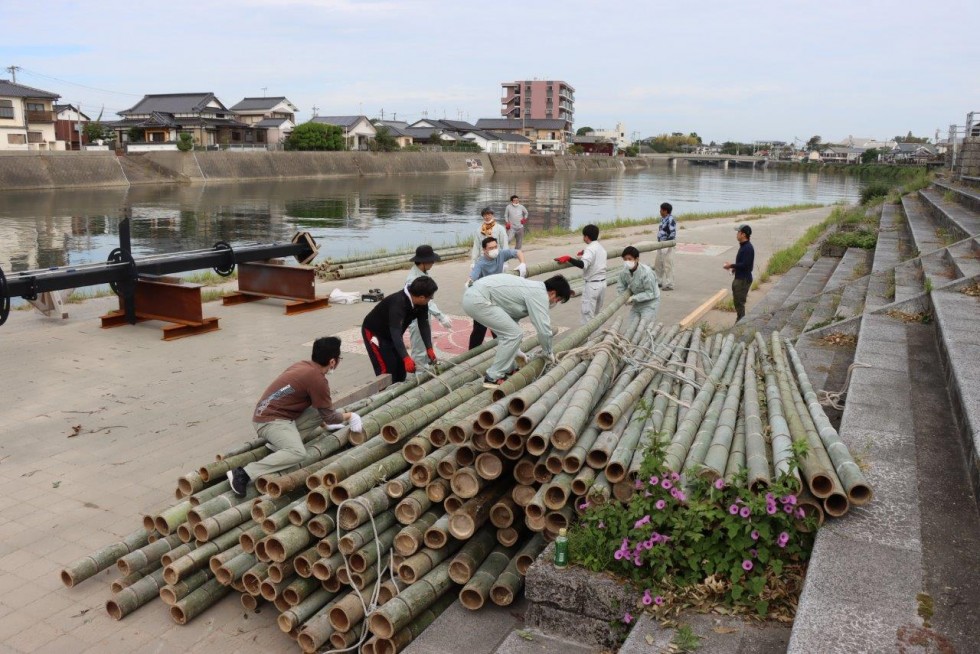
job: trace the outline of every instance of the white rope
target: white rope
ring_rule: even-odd
[[[394,561],[394,552],[389,551],[389,564],[384,566],[379,535],[374,516],[371,512],[371,509],[362,496],[343,500],[337,508],[336,519],[338,550],[341,537],[340,513],[344,505],[350,502],[355,502],[362,506],[368,513],[372,528],[377,555],[377,575],[369,603],[365,601],[360,589],[352,582],[351,587],[361,602],[364,613],[362,632],[361,636],[357,643],[345,649],[335,649],[325,650],[325,654],[338,654],[351,651],[359,650],[369,636],[368,619],[378,607],[378,601],[383,580],[383,572],[387,568],[389,572],[389,578],[397,589],[397,582],[393,574]],[[350,569],[347,555],[340,551],[346,568],[349,574]]]
[[[873,366],[856,361],[848,367],[846,379],[844,384],[840,391],[834,392],[823,390],[816,391],[819,403],[824,406],[830,406],[839,411],[843,411],[845,402],[845,397],[847,394],[853,371],[856,368],[870,368]]]

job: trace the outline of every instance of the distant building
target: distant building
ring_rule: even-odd
[[[584,136],[575,136],[572,140],[573,145],[578,146],[584,154],[608,156],[614,156],[618,149],[617,143],[605,137],[597,136],[591,134]]]
[[[287,138],[295,126],[297,107],[283,96],[275,97],[247,97],[229,109],[239,121],[256,129],[256,139],[257,143],[274,144],[279,144]]]
[[[563,129],[566,133],[565,141],[570,143],[574,121],[574,88],[564,81],[546,80],[518,80],[520,81],[502,83],[501,116],[513,119],[553,119],[563,121]]]
[[[462,139],[477,143],[487,153],[530,154],[531,146],[531,141],[524,136],[500,131],[496,132],[480,130],[472,130],[462,135]]]
[[[852,164],[861,162],[861,158],[866,149],[858,147],[851,147],[834,145],[824,147],[820,151],[820,160],[825,163],[835,163]]]
[[[570,132],[565,129],[566,123],[562,119],[484,119],[477,120],[476,128],[481,130],[522,135],[531,141],[531,153],[549,155],[564,154],[571,143],[573,138]]]
[[[57,141],[65,141],[65,148],[69,150],[81,150],[88,142],[83,133],[84,125],[91,121],[89,117],[71,104],[56,104],[52,106],[56,117],[55,130]]]
[[[897,163],[923,164],[935,160],[938,156],[938,152],[936,147],[930,144],[916,143],[904,143],[899,143],[886,154],[887,160]]]
[[[625,125],[621,122],[617,122],[615,129],[610,130],[606,129],[597,129],[591,130],[582,136],[594,137],[614,143],[618,149],[623,149],[632,145],[632,141],[626,136],[627,132]],[[576,140],[575,144],[579,144]]]
[[[836,142],[844,146],[857,148],[885,150],[890,150],[896,146],[896,141],[893,140],[881,141],[868,137],[855,137],[849,134],[847,137]]]
[[[376,130],[382,127],[386,127],[389,133],[396,141],[401,148],[408,146],[413,145],[414,141],[413,137],[408,131],[408,123],[404,121],[384,120],[376,120],[374,123]]]
[[[65,150],[65,143],[58,140],[55,129],[56,119],[53,103],[61,97],[57,94],[0,79],[0,150]]]
[[[313,118],[311,122],[337,126],[343,129],[348,149],[353,150],[367,150],[369,140],[373,139],[377,132],[376,128],[366,116],[352,116],[318,116]]]
[[[131,108],[117,113],[124,118],[109,125],[117,132],[119,143],[130,142],[130,131],[138,132],[140,137],[135,140],[151,145],[174,144],[181,132],[193,135],[195,144],[216,147],[220,145],[238,146],[257,144],[256,129],[252,126],[237,120],[234,114],[211,92],[172,94],[149,94]]]

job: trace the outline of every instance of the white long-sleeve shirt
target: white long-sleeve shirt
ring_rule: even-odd
[[[583,272],[583,279],[587,282],[603,281],[606,277],[607,267],[607,255],[606,250],[602,247],[598,241],[592,241],[585,247],[581,259],[584,265]]]

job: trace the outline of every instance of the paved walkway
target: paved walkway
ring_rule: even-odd
[[[293,317],[284,316],[281,302],[267,301],[232,307],[207,303],[204,314],[220,317],[221,331],[164,343],[157,322],[102,330],[96,317],[115,305],[108,297],[70,306],[70,320],[51,320],[34,312],[15,311],[0,331],[4,368],[0,386],[3,409],[0,419],[0,529],[0,651],[101,652],[261,652],[289,650],[292,646],[274,624],[275,610],[266,605],[259,614],[243,615],[235,593],[184,628],[175,625],[157,600],[117,623],[108,618],[103,608],[115,570],[106,571],[70,590],[63,587],[57,576],[62,566],[138,528],[143,515],[171,505],[177,478],[239,442],[253,438],[249,414],[260,392],[276,374],[294,361],[308,358],[311,339],[356,328],[371,305],[338,306]],[[716,291],[731,284],[721,264],[735,256],[735,218],[683,224],[679,234],[686,246],[675,256],[676,290],[663,295],[660,318],[666,323],[678,321]],[[768,217],[752,222],[760,268],[772,250],[786,245],[828,214],[828,208]],[[433,274],[442,287],[437,297],[440,307],[456,317],[453,330],[468,328],[459,303],[469,264],[464,261],[437,265]],[[365,354],[350,354],[330,380],[336,393],[342,393],[373,376]],[[388,293],[401,288],[404,270],[368,278],[322,284],[320,292],[380,288]],[[532,242],[525,251],[531,263],[581,249],[578,236]],[[612,247],[655,238],[655,226],[616,230],[601,240]],[[577,300],[554,309],[554,323],[568,328],[579,324]]]

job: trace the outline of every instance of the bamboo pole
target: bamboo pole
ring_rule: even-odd
[[[562,460],[563,471],[573,474],[581,470],[587,457],[589,450],[593,447],[601,432],[599,428],[594,425],[589,425],[581,434],[573,447],[567,451]]]
[[[489,481],[479,476],[474,468],[470,467],[465,467],[455,471],[450,482],[453,492],[462,499],[468,499],[476,496],[479,492]]]
[[[374,537],[375,529],[380,533],[397,524],[394,514],[390,512],[385,512],[377,516],[373,525],[369,522],[347,533],[338,540],[338,549],[345,555],[349,556],[362,547],[370,543]]]
[[[430,625],[456,600],[452,593],[445,593],[431,605],[395,634],[389,638],[377,638],[372,652],[364,652],[364,654],[395,654],[402,651]]]
[[[719,478],[724,472],[724,466],[727,462],[734,427],[735,413],[739,404],[741,383],[744,376],[744,357],[743,346],[739,342],[730,357],[721,382],[714,395],[689,451],[683,467],[686,470],[694,470],[699,476],[707,476],[713,480]],[[711,470],[705,466],[705,460],[714,440],[718,427],[723,420],[731,420],[730,429],[724,430],[727,437],[723,449],[719,447],[713,472],[705,472]],[[725,408],[730,408],[730,412],[726,414]]]
[[[423,538],[424,545],[431,549],[439,549],[445,546],[449,541],[449,520],[452,514],[448,512],[440,517],[425,531]]]
[[[404,498],[396,505],[394,513],[398,522],[404,525],[408,525],[414,523],[426,511],[433,506],[433,502],[429,497],[425,488],[419,488],[414,491]]]
[[[726,484],[732,484],[737,476],[746,468],[746,421],[744,412],[740,411],[737,416],[735,430],[731,448],[726,466],[725,479]],[[748,361],[750,356],[755,354],[747,355],[746,360]]]
[[[790,460],[792,456],[792,440],[785,414],[773,363],[767,344],[761,334],[757,332],[755,340],[757,346],[765,380],[766,407],[769,423],[774,475],[778,478],[784,475],[792,474],[795,479],[798,489],[800,482],[798,472],[790,470]],[[773,332],[774,338],[778,340],[778,332]]]
[[[64,585],[69,588],[110,567],[121,557],[148,544],[148,533],[142,528],[129,534],[119,541],[106,546],[92,553],[73,562],[61,571],[60,577]]]
[[[437,468],[439,463],[447,458],[454,457],[459,446],[451,445],[437,449],[412,466],[410,473],[410,477],[414,486],[419,487],[424,487],[434,479],[437,474]]]
[[[376,562],[390,550],[396,536],[401,530],[401,526],[396,524],[383,531],[379,530],[378,538],[373,542],[366,544],[349,556],[348,561],[349,570],[359,573],[365,573],[369,567]]]
[[[451,427],[460,420],[470,415],[492,401],[492,392],[488,389],[479,394],[443,415],[423,430],[422,435],[427,437],[436,447],[441,447],[449,441]]]
[[[319,540],[316,544],[317,554],[321,557],[330,557],[339,550],[338,533],[331,533],[324,538]]]
[[[174,531],[178,525],[186,522],[188,513],[193,507],[189,499],[178,504],[163,511],[159,514],[155,516],[153,520],[154,528],[163,535],[167,535]]]
[[[439,519],[441,514],[430,510],[421,515],[416,521],[401,530],[396,536],[393,545],[394,550],[400,555],[406,557],[415,553],[423,545],[425,532]]]
[[[326,513],[314,516],[306,524],[307,528],[315,538],[320,539],[326,537],[328,533],[333,532],[336,528],[336,512]]]
[[[321,608],[304,622],[297,636],[297,641],[304,653],[311,654],[317,651],[323,645],[327,643],[334,630],[329,621],[329,611],[343,598],[336,598]]]
[[[423,548],[411,556],[406,558],[397,568],[397,573],[400,579],[411,586],[425,577],[432,571],[442,567],[442,573],[448,578],[448,569],[451,562],[449,559],[459,550],[461,543],[457,542],[447,543],[437,549],[429,547]],[[403,590],[402,596],[406,595]]]
[[[767,454],[766,442],[763,435],[763,425],[759,403],[758,380],[756,369],[757,353],[755,344],[751,344],[748,349],[746,361],[743,393],[744,397],[746,466],[748,470],[748,477],[747,481],[750,489],[757,491],[768,486],[770,482],[770,469]]]
[[[834,466],[835,471],[851,503],[859,507],[871,501],[872,495],[870,486],[845,445],[823,411],[801,362],[794,348],[789,343],[787,347],[798,382],[812,419],[818,431],[819,435]]]
[[[523,576],[519,574],[517,567],[517,557],[515,556],[510,561],[507,566],[499,575],[490,589],[490,597],[494,604],[498,606],[508,606],[513,603],[514,598],[520,591],[523,586]]]
[[[405,443],[401,451],[402,455],[409,464],[414,464],[421,460],[433,450],[433,443],[423,436],[415,436]]]
[[[505,406],[509,414],[513,416],[519,416],[525,413],[527,409],[537,402],[551,389],[557,385],[564,383],[566,391],[574,381],[583,374],[590,363],[574,356],[564,357],[560,363],[535,381],[507,398],[498,401]],[[613,332],[618,330],[620,319],[617,319],[610,328]],[[493,423],[487,423],[488,428]],[[558,394],[565,392],[559,390]]]
[[[281,613],[276,620],[281,631],[287,633],[295,629],[321,610],[336,597],[337,593],[320,588],[311,593],[296,605]]]
[[[297,574],[304,579],[308,579],[313,576],[313,567],[317,560],[322,558],[318,550],[319,541],[317,544],[304,550],[295,556],[293,560],[293,567]]]
[[[179,538],[175,535],[170,535],[124,555],[118,559],[116,563],[118,568],[125,576],[146,568],[151,565],[158,565],[163,554],[181,544]]]
[[[460,603],[469,610],[478,610],[483,606],[490,593],[491,588],[500,574],[506,569],[514,555],[515,548],[508,548],[498,545],[486,557],[483,562],[461,590],[459,596]]]
[[[245,588],[246,592],[254,596],[261,596],[261,584],[268,578],[269,564],[260,562],[254,565],[244,573],[241,579],[242,583]]]
[[[176,623],[183,625],[188,623],[230,592],[231,588],[221,583],[216,579],[212,579],[201,586],[169,608],[171,617]]]
[[[344,505],[338,509],[337,519],[342,529],[351,530],[368,521],[371,517],[389,509],[391,504],[390,499],[384,491],[383,487],[377,487],[355,499],[346,501]]]
[[[618,446],[620,441],[628,426],[636,405],[628,406],[625,413],[621,414],[616,424],[607,430],[601,432],[586,457],[586,461],[589,466],[597,469],[605,469],[611,455]]]
[[[221,584],[227,586],[241,579],[247,571],[251,569],[259,561],[256,555],[242,552],[233,557],[221,564],[218,568],[214,570],[216,580]]]
[[[291,608],[296,606],[320,589],[322,588],[320,581],[316,579],[307,577],[301,577],[293,580],[283,591],[282,594],[283,599]]]
[[[449,516],[448,525],[448,533],[459,540],[467,540],[488,521],[492,507],[504,494],[510,492],[510,487],[497,483],[486,487],[478,494],[464,503],[459,510]]]
[[[260,526],[246,524],[229,531],[207,543],[202,543],[195,549],[167,564],[164,570],[164,577],[167,584],[174,585],[190,574],[203,567],[207,567],[211,559],[230,549],[237,549],[237,553],[243,551],[239,542],[243,534],[255,535],[262,533]]]
[[[192,528],[204,520],[243,503],[249,503],[260,496],[253,483],[247,486],[245,497],[241,498],[236,495],[230,490],[196,506],[187,513],[187,524]]]
[[[580,379],[590,364],[590,361],[580,361],[574,368],[546,390],[542,392],[540,397],[532,403],[526,403],[523,396],[517,406],[513,403],[521,394],[512,395],[512,401],[509,407],[512,413],[516,408],[524,407],[519,415],[514,427],[515,431],[524,436],[531,434],[536,426],[546,417],[551,409]],[[520,391],[523,393],[535,385],[533,384]]]
[[[518,418],[517,416],[508,415],[496,424],[488,428],[487,435],[487,441],[490,446],[498,449],[504,446],[509,435],[514,432]]]
[[[449,569],[449,576],[456,584],[463,584],[467,583],[495,546],[496,530],[490,525],[485,525],[467,541],[452,560]]]
[[[518,573],[523,576],[526,575],[528,569],[534,561],[547,545],[547,542],[541,534],[536,534],[519,550],[515,556]]]
[[[411,480],[411,470],[409,469],[398,476],[394,479],[388,481],[385,485],[385,491],[391,499],[399,499],[403,497],[415,487]]]
[[[257,520],[261,525],[264,532],[271,535],[280,529],[291,524],[290,517],[291,512],[301,506],[306,509],[305,497],[299,497],[270,515],[261,521]]]
[[[145,572],[141,571],[135,572],[115,580],[110,585],[110,589],[113,594],[115,594],[135,583],[154,571],[156,569]]]
[[[653,341],[651,351],[645,355],[645,366],[638,371],[626,387],[618,394],[603,405],[596,417],[596,424],[602,429],[611,429],[625,412],[635,406],[657,375],[659,370],[669,359],[673,352],[674,342],[680,339],[677,334],[680,328],[676,325]]]
[[[442,502],[452,493],[449,480],[442,478],[433,481],[425,486],[425,493],[428,499],[435,504]],[[445,460],[439,463],[447,463]]]
[[[164,586],[163,569],[158,569],[150,575],[146,576],[127,587],[122,589],[106,602],[105,607],[108,614],[115,620],[120,620],[159,595],[159,591]]]
[[[323,581],[331,580],[336,578],[344,564],[343,556],[339,551],[330,556],[321,558],[315,562],[312,569],[313,575],[316,579]]]
[[[574,518],[575,514],[575,508],[570,504],[566,504],[556,511],[548,512],[545,517],[545,531],[549,534],[553,535],[552,538],[557,537],[560,529],[567,528]]]
[[[331,500],[338,505],[347,499],[361,495],[389,477],[396,476],[409,467],[409,463],[405,459],[401,452],[396,452],[372,464],[335,485],[331,489]]]
[[[451,588],[452,582],[448,574],[450,561],[443,561],[422,578],[402,591],[399,595],[376,610],[367,620],[371,632],[381,638],[391,638]]]

